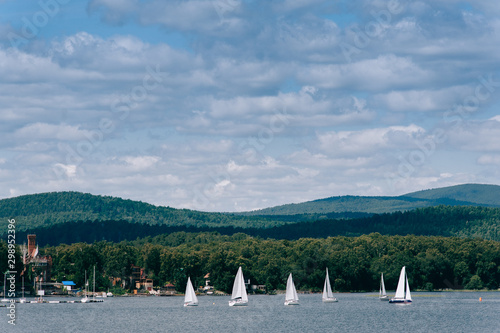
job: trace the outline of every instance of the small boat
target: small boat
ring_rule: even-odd
[[[234,281],[231,299],[229,302],[229,306],[247,306],[248,304],[248,298],[244,281],[244,279],[241,266],[240,266],[237,273]]]
[[[107,294],[106,292],[106,297],[113,297],[114,296],[112,292],[109,291],[109,287],[108,290]]]
[[[6,274],[4,274],[4,284],[3,297],[1,301],[1,302],[6,303],[4,302],[9,302],[9,301],[6,297]]]
[[[286,290],[286,295],[284,305],[299,305],[299,301],[295,286],[293,281],[292,274],[293,273],[290,273],[287,281]]]
[[[411,304],[412,302],[410,290],[408,280],[406,273],[405,266],[403,266],[400,275],[395,295],[394,297],[390,299],[389,303],[404,304]]]
[[[187,282],[185,295],[184,304],[185,308],[187,306],[197,306],[198,304],[198,300],[194,290],[193,286],[191,282],[190,277],[188,277],[188,281]]]
[[[107,298],[107,296],[106,292],[99,292],[101,293],[97,293],[96,298]]]
[[[85,273],[85,292],[84,297],[81,299],[81,303],[85,303],[89,302],[89,299],[87,295],[87,291],[88,283],[86,275],[86,270]]]
[[[328,271],[328,268],[326,268],[326,274],[323,292],[322,299],[323,302],[326,303],[338,302],[338,301],[334,296],[331,288]]]
[[[390,298],[389,297],[386,292],[383,275],[383,273],[381,273],[381,278],[379,294],[379,299],[382,301],[389,301]]]
[[[95,265],[93,268],[93,292],[92,301],[95,302],[95,295],[96,297],[95,288]]]
[[[46,291],[42,290],[42,280],[40,275],[38,287],[38,291],[37,293],[39,297],[37,299],[37,303],[45,303],[45,299],[44,301],[43,297]],[[36,287],[35,288],[36,290]]]
[[[25,291],[24,282],[24,275],[22,278],[22,297],[19,301],[19,303],[26,303],[26,299],[24,295],[24,289]]]

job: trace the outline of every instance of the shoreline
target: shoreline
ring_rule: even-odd
[[[483,289],[479,290],[462,289],[458,290],[448,289],[428,291],[429,290],[418,290],[418,289],[411,292],[426,293],[443,293],[458,292],[462,293],[483,292],[500,292],[500,289],[494,290]],[[186,295],[182,293],[175,294],[162,295],[144,294],[134,294],[114,295],[110,297],[94,297],[100,301],[106,298],[125,297],[183,297]],[[338,292],[334,292],[334,294],[377,294],[380,292],[375,290],[373,291],[354,291]],[[79,298],[84,296],[72,295],[44,295],[43,298]],[[284,289],[283,291],[279,290],[274,293],[268,294],[269,293],[255,294],[249,294],[249,296],[273,296],[285,294]],[[230,294],[220,294],[197,294],[197,297],[212,296],[230,296]],[[298,294],[322,294],[322,292],[297,291]],[[39,298],[39,296],[25,296],[26,299],[34,299]],[[16,297],[17,298],[6,298],[10,301],[12,299],[18,300],[20,298]],[[394,293],[395,291],[388,290],[387,293]]]

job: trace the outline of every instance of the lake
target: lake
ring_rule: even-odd
[[[249,296],[249,307],[228,307],[229,296],[200,296],[198,307],[183,307],[183,297],[120,297],[106,298],[103,303],[71,304],[16,304],[16,326],[8,325],[7,308],[0,308],[1,319],[0,332],[90,332],[94,331],[111,332],[385,332],[394,331],[421,332],[500,332],[500,292],[414,292],[412,305],[400,305],[390,304],[378,300],[378,293],[336,293],[339,303],[322,303],[320,294],[299,294],[300,306],[283,306],[284,295],[270,295]],[[49,300],[58,300],[53,297]]]

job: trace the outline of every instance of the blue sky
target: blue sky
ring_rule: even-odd
[[[355,1],[287,0],[278,1],[206,0],[161,1],[157,0],[65,0],[27,1],[0,0],[0,171],[0,198],[43,192],[71,190],[122,197],[166,206],[212,211],[243,211],[339,195],[397,195],[419,190],[465,183],[499,184],[500,148],[500,57],[500,6],[492,1],[397,1],[367,0]]]

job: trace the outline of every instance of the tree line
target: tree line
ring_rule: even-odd
[[[240,233],[229,236],[213,232],[195,233],[178,232],[116,243],[101,241],[90,244],[82,243],[45,247],[39,252],[53,256],[52,276],[57,281],[72,280],[79,286],[83,286],[85,270],[90,271],[95,264],[98,273],[96,280],[96,289],[105,290],[110,287],[110,278],[128,279],[131,273],[131,264],[143,267],[156,286],[162,286],[169,282],[174,284],[177,290],[183,291],[188,275],[198,287],[204,284],[204,276],[209,272],[211,283],[217,289],[230,293],[235,273],[240,265],[243,269],[245,278],[250,279],[252,284],[265,285],[268,291],[285,288],[286,278],[291,271],[298,289],[317,291],[322,289],[326,267],[330,272],[332,285],[336,291],[369,291],[378,290],[380,274],[384,273],[387,289],[395,289],[401,267],[406,265],[412,289],[434,290],[439,289],[478,289],[483,288],[498,289],[500,280],[500,242],[468,238],[425,236],[388,236],[374,233],[357,237],[330,237],[321,239],[303,238],[296,240],[265,239]],[[0,242],[0,256],[5,258],[7,248],[5,242]],[[0,269],[7,270],[2,259]]]

